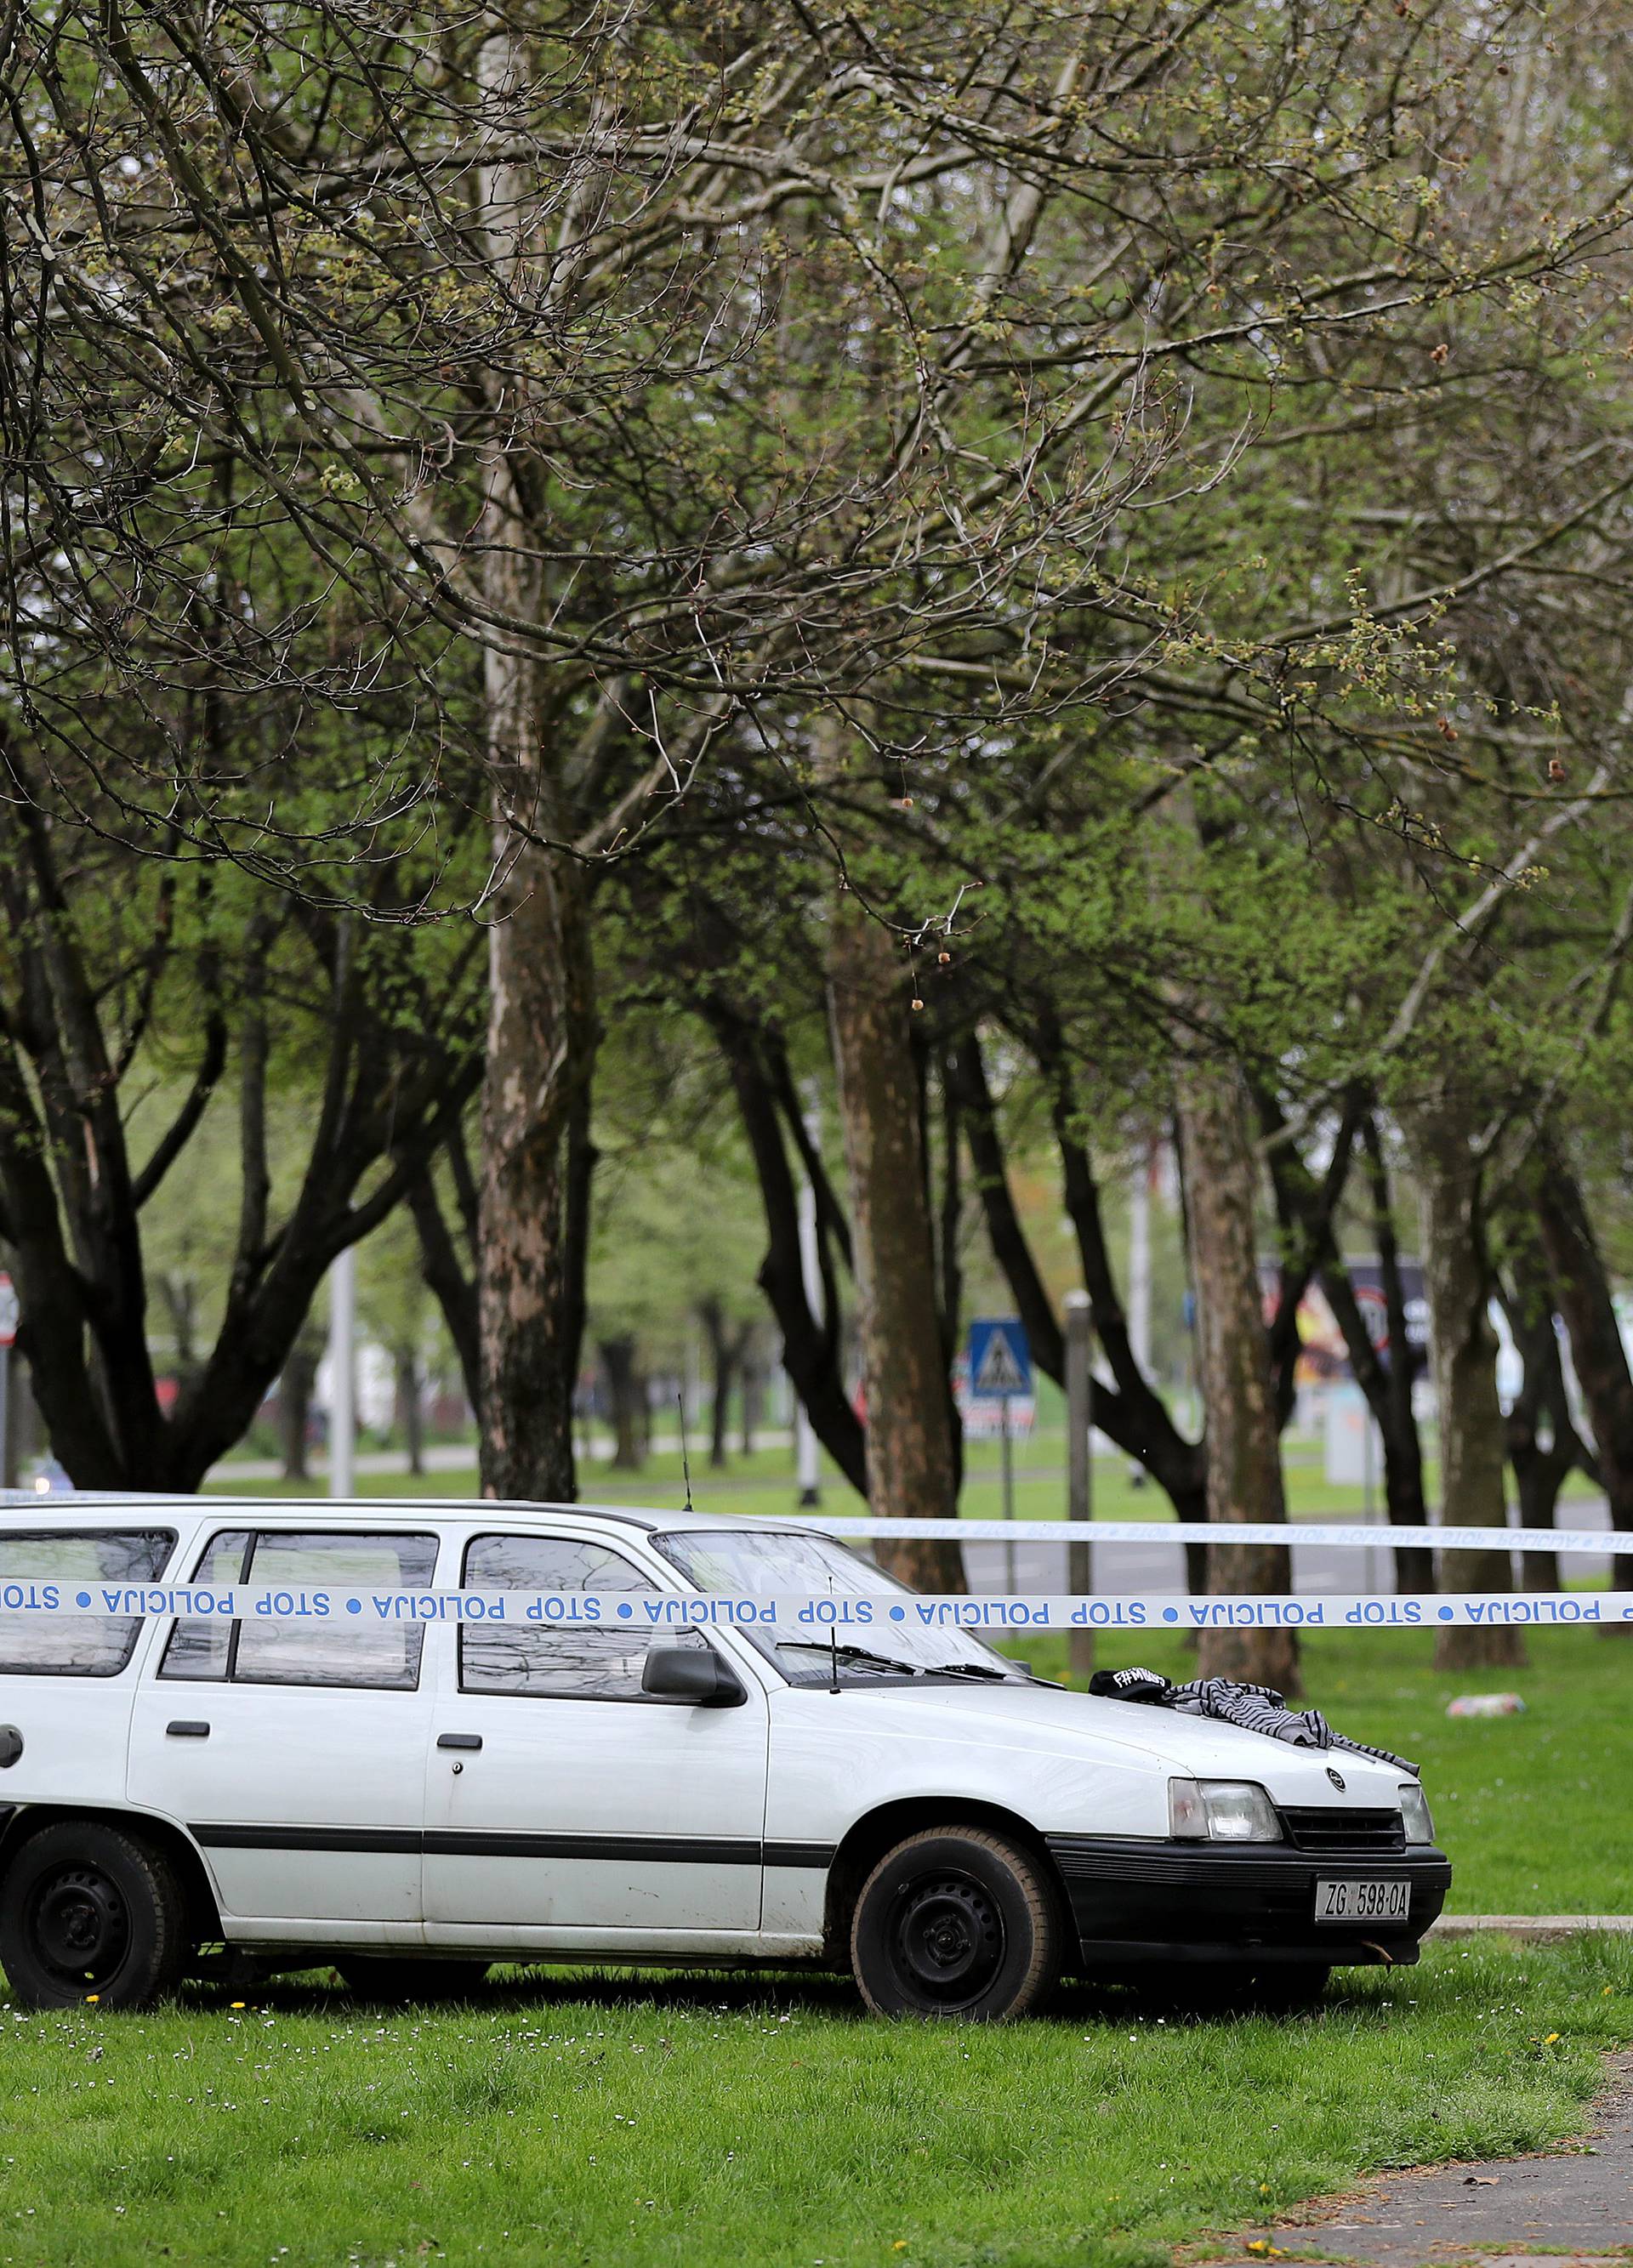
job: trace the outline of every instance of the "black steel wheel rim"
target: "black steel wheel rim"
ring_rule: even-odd
[[[995,1899],[974,1876],[961,1872],[943,1872],[905,1883],[897,1894],[890,1918],[890,1943],[898,1977],[906,1994],[920,2007],[951,2012],[974,2006],[989,1990],[1002,1967],[1008,1943],[1002,1916]]]
[[[84,1866],[60,1870],[38,1884],[29,1904],[29,1937],[34,1955],[43,1967],[56,1982],[92,1989],[115,1975],[125,1960],[130,1943],[130,1916],[115,1882],[99,1868]]]

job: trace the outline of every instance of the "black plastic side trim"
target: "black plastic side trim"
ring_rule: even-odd
[[[474,1830],[428,1830],[422,1843],[426,1854],[472,1858],[498,1857],[725,1865],[760,1865],[762,1850],[757,1843],[725,1838],[677,1838],[632,1836],[569,1835]]]
[[[410,1830],[314,1827],[302,1828],[189,1822],[188,1831],[202,1847],[210,1848],[327,1852],[419,1853],[425,1845],[421,1832]]]
[[[764,1862],[766,1866],[791,1868],[825,1869],[832,1865],[838,1846],[820,1844],[783,1843],[766,1843],[764,1847]]]
[[[463,1857],[500,1857],[825,1868],[834,1859],[833,1846],[816,1844],[765,1843],[745,1838],[556,1834],[521,1831],[294,1827],[205,1823],[190,1825],[189,1832],[203,1848],[401,1853]]]

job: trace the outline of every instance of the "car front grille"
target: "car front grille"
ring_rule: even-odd
[[[1289,1838],[1299,1851],[1319,1855],[1364,1857],[1399,1854],[1406,1849],[1403,1819],[1399,1810],[1391,1808],[1282,1808],[1282,1815]]]

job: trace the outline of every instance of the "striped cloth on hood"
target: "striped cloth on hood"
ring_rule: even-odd
[[[1090,1680],[1089,1691],[1098,1696],[1168,1707],[1186,1714],[1219,1719],[1302,1748],[1326,1750],[1336,1749],[1369,1756],[1417,1778],[1417,1766],[1393,1752],[1355,1741],[1334,1729],[1319,1710],[1295,1711],[1288,1707],[1282,1694],[1270,1688],[1216,1677],[1179,1685],[1147,1668],[1098,1672]]]

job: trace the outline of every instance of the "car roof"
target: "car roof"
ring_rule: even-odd
[[[203,1515],[251,1513],[256,1521],[297,1519],[305,1526],[378,1528],[383,1520],[416,1519],[486,1522],[493,1519],[557,1521],[562,1518],[615,1523],[651,1534],[698,1530],[821,1534],[823,1530],[807,1522],[753,1515],[713,1513],[685,1507],[671,1512],[656,1508],[473,1498],[390,1497],[345,1499],[125,1491],[44,1492],[13,1490],[0,1497],[0,1525],[99,1527],[184,1510]]]

